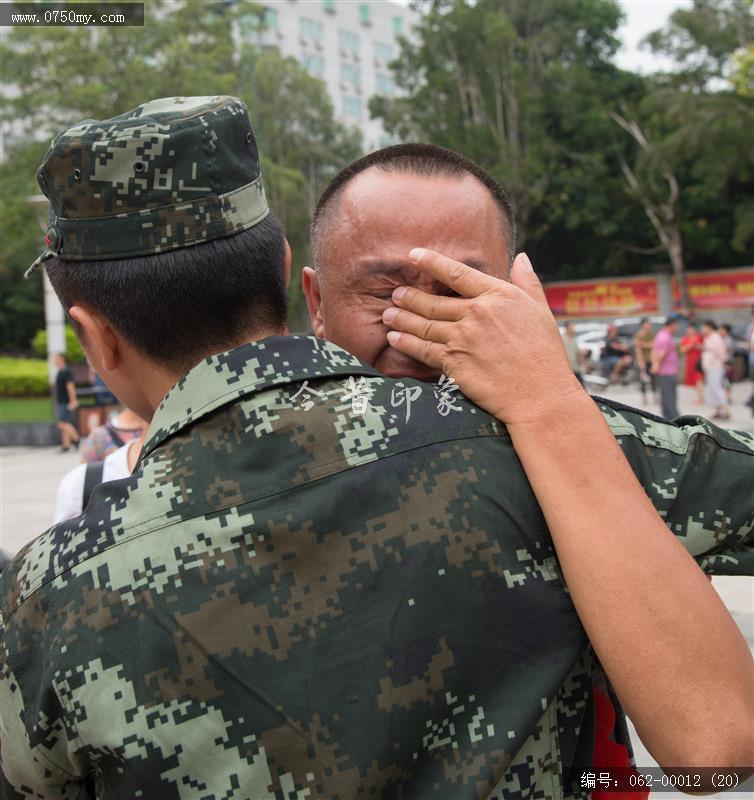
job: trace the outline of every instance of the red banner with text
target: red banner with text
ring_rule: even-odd
[[[657,279],[653,277],[647,278],[611,279],[544,284],[544,289],[549,306],[555,316],[578,318],[639,315],[657,313],[658,309],[658,294]]]
[[[686,273],[689,296],[694,308],[699,309],[712,309],[745,308],[754,305],[754,268],[745,268],[732,270],[720,270],[701,273]],[[679,309],[680,297],[676,280],[673,278],[673,295],[675,307]]]

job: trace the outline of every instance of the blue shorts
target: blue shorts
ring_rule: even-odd
[[[57,420],[60,422],[64,422],[72,424],[74,423],[73,416],[73,412],[68,408],[67,404],[63,403],[57,403]]]

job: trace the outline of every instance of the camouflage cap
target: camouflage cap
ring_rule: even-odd
[[[269,212],[261,178],[258,152],[246,105],[238,98],[227,96],[166,98],[150,101],[126,113],[102,121],[84,120],[54,138],[36,177],[50,203],[49,222],[45,238],[46,249],[29,268],[27,275],[51,256],[74,261],[128,258],[189,246],[238,233],[259,223]]]

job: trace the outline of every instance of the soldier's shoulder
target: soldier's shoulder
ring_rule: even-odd
[[[131,477],[103,484],[97,488],[88,507],[81,515],[54,525],[24,546],[3,569],[0,575],[0,610],[3,622],[7,623],[20,606],[39,590],[72,570],[76,569],[93,557],[104,552],[126,533],[125,521],[122,514],[129,491],[133,488],[135,479]]]
[[[595,397],[594,399],[614,435],[634,437],[647,446],[664,449],[677,454],[686,453],[700,437],[714,447],[748,456],[754,457],[754,433],[743,431],[721,428],[705,418],[693,415],[682,416],[673,421],[669,421],[648,412],[628,406],[610,399]]]

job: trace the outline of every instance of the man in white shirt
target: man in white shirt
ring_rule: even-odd
[[[101,462],[81,463],[66,474],[58,486],[54,519],[54,524],[80,515],[85,507],[85,494],[91,494],[91,489],[100,483],[121,479],[130,475],[140,454],[144,440],[143,436],[128,442],[110,454]],[[87,493],[87,471],[90,477],[94,474],[98,477]]]

